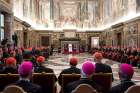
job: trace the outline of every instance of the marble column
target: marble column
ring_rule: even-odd
[[[86,19],[88,19],[88,1],[87,0],[85,1],[86,7]]]
[[[101,20],[105,19],[103,17],[103,1],[105,0],[99,0],[98,3],[98,8],[99,6],[98,10],[99,8],[98,12],[99,11],[98,15],[99,17],[98,21]]]
[[[6,13],[4,17],[4,38],[7,38],[9,43],[13,42],[12,41],[12,37],[13,27],[13,14],[10,14]]]
[[[53,11],[54,13],[53,6],[54,8],[54,4],[53,0],[50,0],[50,19],[52,20],[54,16]]]

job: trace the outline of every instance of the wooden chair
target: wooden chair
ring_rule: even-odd
[[[75,89],[70,93],[98,93],[93,87],[87,84],[80,84],[80,85],[75,88],[77,89]]]
[[[134,85],[130,87],[124,92],[127,93],[140,93],[140,85]]]
[[[26,93],[21,87],[14,85],[10,85],[8,86],[4,89],[3,93]]]
[[[80,74],[62,74],[62,80],[61,93],[63,93],[65,87],[68,83],[79,80],[81,76]]]
[[[4,91],[2,90],[8,85],[16,82],[19,78],[18,74],[0,74],[0,91]]]
[[[103,93],[107,93],[110,89],[112,85],[112,73],[97,73],[93,74],[92,80],[98,84],[103,88]]]
[[[42,87],[43,93],[56,93],[55,82],[55,75],[52,73],[34,73],[33,76],[33,83],[40,85]]]
[[[44,93],[55,93],[56,88],[55,87],[55,75],[52,73],[34,73],[33,75],[33,79],[30,81],[34,81],[32,82],[41,86]],[[0,83],[1,81],[0,86],[0,91],[4,91],[2,90],[8,85],[14,83],[19,80],[19,75],[17,74],[0,74]]]

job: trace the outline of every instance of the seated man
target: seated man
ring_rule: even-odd
[[[23,63],[19,66],[18,70],[19,76],[20,74],[20,79],[15,83],[13,84],[16,85],[17,85],[21,87],[28,93],[43,93],[40,91],[42,91],[40,86],[32,83],[30,82],[30,78],[32,78],[32,71],[33,67],[31,62],[27,61],[26,61],[22,62]]]
[[[103,64],[102,61],[103,57],[101,53],[97,52],[95,54],[94,52],[94,56],[93,54],[95,61],[94,59],[95,63],[95,67],[96,65],[95,72],[96,73],[101,73],[99,72],[108,73],[112,73],[112,70],[110,66],[106,64]]]
[[[44,72],[49,73],[54,73],[54,71],[50,68],[48,68],[44,66],[45,58],[46,57],[40,56],[38,58],[37,56],[36,63],[37,61],[37,66],[34,71],[36,73],[40,73]]]
[[[81,79],[77,81],[72,82],[67,85],[65,89],[64,87],[64,93],[71,93],[78,85],[83,84],[88,84],[98,91],[99,92],[103,91],[102,90],[102,88],[94,82],[95,81],[90,80],[90,76],[94,73],[95,69],[94,71],[94,66],[92,62],[88,61],[85,61],[82,66],[81,71]]]
[[[131,65],[129,65],[125,63],[124,63],[120,65],[119,68],[119,77],[121,81],[121,83],[111,88],[110,93],[123,93],[131,86],[135,84],[131,81],[132,76],[133,78],[134,71]]]
[[[16,59],[14,57],[10,57],[6,59],[6,67],[4,67],[1,73],[4,74],[10,73],[15,74],[17,74],[18,73],[16,63]]]
[[[102,63],[102,61],[103,57],[101,53],[97,52],[95,52],[93,56],[94,56],[95,68],[96,66],[95,71],[95,73],[101,73],[99,72],[106,73],[111,73],[113,72],[112,71],[111,67],[109,65],[105,64]],[[112,76],[112,82],[114,80],[113,75],[113,73]]]
[[[41,56],[39,56],[38,58],[37,56],[36,63],[37,61],[37,66],[35,68],[34,72],[37,73],[43,73],[41,72],[50,73],[54,73],[53,69],[49,68],[48,68],[43,65],[45,61],[45,57]],[[56,75],[55,77],[56,82],[57,80]]]
[[[70,67],[71,68],[64,69],[60,74],[58,78],[58,82],[61,86],[62,82],[61,79],[62,81],[62,74],[70,74],[75,73],[76,74],[80,74],[80,69],[76,67],[77,63],[78,63],[78,59],[76,57],[72,57],[72,59],[71,57],[69,61]]]

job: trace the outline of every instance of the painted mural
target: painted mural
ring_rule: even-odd
[[[140,0],[79,0],[81,1],[77,0],[14,0],[14,15],[30,23],[30,21],[33,23],[43,25],[47,28],[51,28],[49,27],[56,28],[61,28],[66,27],[73,28],[82,28],[80,29],[89,28],[100,28],[103,26],[101,25],[106,25],[116,21],[117,20],[130,14],[137,14],[140,9]]]

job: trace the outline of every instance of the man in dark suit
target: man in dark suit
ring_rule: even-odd
[[[83,63],[81,70],[81,79],[80,80],[69,83],[64,89],[64,93],[70,93],[77,87],[81,84],[87,84],[94,88],[95,89],[99,92],[103,91],[102,90],[102,88],[94,82],[95,81],[90,80],[90,76],[94,73],[94,66],[92,62],[91,61],[87,61]]]
[[[16,59],[14,57],[10,57],[6,59],[6,67],[4,67],[1,73],[4,74],[12,73],[13,74],[17,74],[19,72],[17,72]]]
[[[119,77],[121,81],[121,83],[111,88],[110,92],[108,93],[124,93],[130,86],[135,85],[134,82],[131,81],[132,76],[133,78],[134,71],[132,66],[128,64],[124,63],[120,65],[119,68]]]
[[[70,67],[71,68],[64,69],[60,74],[58,78],[58,82],[61,86],[62,82],[62,74],[72,74],[73,73],[80,74],[80,69],[76,67],[77,63],[78,63],[78,59],[75,57],[73,57],[69,59]]]
[[[30,82],[30,78],[32,77],[32,71],[33,67],[32,63],[28,61],[26,61],[22,62],[22,63],[19,67],[18,72],[20,76],[20,79],[15,83],[13,84],[16,85],[17,85],[21,87],[28,93],[43,93],[41,87],[38,85],[34,84]]]

